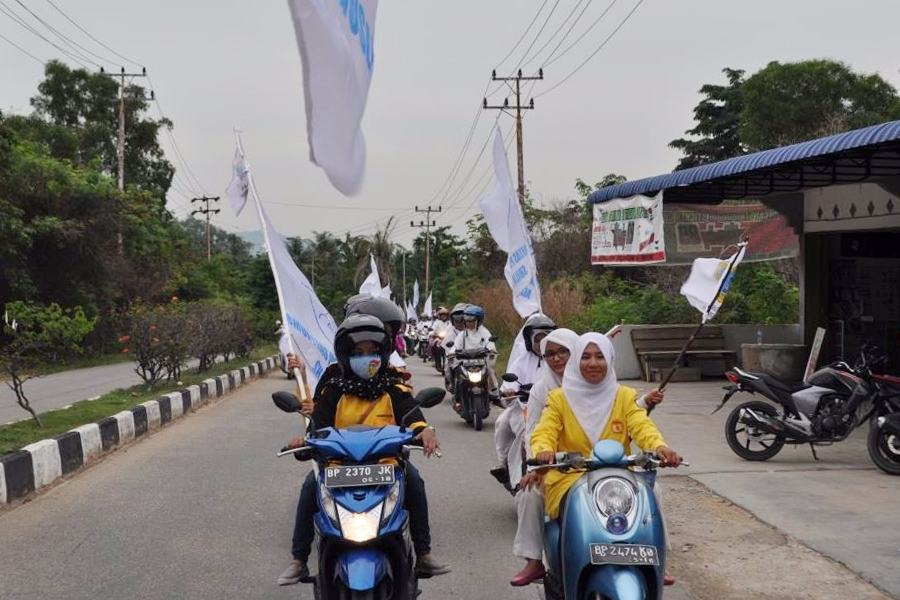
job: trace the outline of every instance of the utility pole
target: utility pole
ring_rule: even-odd
[[[407,296],[407,291],[406,268],[406,252],[404,251],[402,255],[402,261],[403,283],[403,290],[404,312],[405,312],[408,305]]]
[[[523,105],[521,101],[521,82],[544,80],[543,70],[539,69],[537,76],[523,76],[521,68],[514,77],[497,77],[496,70],[492,71],[492,80],[506,82],[508,86],[511,81],[515,81],[515,87],[511,90],[515,93],[516,102],[514,106],[510,106],[508,98],[504,100],[504,105],[490,106],[486,97],[483,101],[483,108],[490,110],[500,110],[504,112],[515,110],[513,115],[516,119],[517,141],[518,191],[520,201],[524,207],[525,189],[523,151],[523,110],[531,110],[535,109],[533,97],[527,105]]]
[[[211,197],[203,196],[203,197],[191,199],[191,203],[198,202],[205,203],[205,207],[200,209],[196,209],[191,212],[191,216],[198,213],[206,215],[206,227],[207,249],[207,261],[211,261],[211,237],[210,214],[218,214],[220,209],[209,209],[209,203],[219,201],[220,197]]]
[[[430,292],[430,228],[436,225],[436,221],[431,219],[431,213],[441,213],[442,207],[433,208],[429,205],[426,209],[420,209],[415,205],[415,213],[425,213],[426,219],[417,224],[412,221],[410,223],[410,227],[424,227],[426,230],[426,247],[425,286],[426,294]]]

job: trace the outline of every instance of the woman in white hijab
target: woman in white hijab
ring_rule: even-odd
[[[678,453],[667,447],[661,434],[644,409],[638,406],[636,389],[618,385],[614,368],[615,354],[611,341],[604,335],[597,333],[587,333],[578,338],[564,373],[562,387],[549,393],[546,408],[532,436],[532,452],[538,461],[549,464],[554,461],[556,452],[577,452],[589,457],[595,443],[602,439],[613,439],[623,444],[629,454],[631,439],[643,450],[657,452],[665,466],[676,466],[682,462]],[[562,499],[582,473],[562,473],[553,469],[544,476],[546,513],[552,518],[558,518]]]
[[[515,555],[526,560],[526,565],[511,581],[512,586],[525,586],[544,576],[546,572],[542,560],[544,502],[540,492],[532,487],[538,477],[534,471],[522,477],[518,482],[519,489],[516,495],[518,525],[513,547],[513,551]],[[549,333],[540,343],[540,351],[544,361],[538,382],[532,387],[525,412],[522,430],[518,443],[524,446],[524,453],[530,457],[530,437],[544,409],[548,393],[552,390],[560,387],[564,371],[578,336],[573,330],[561,328]],[[510,473],[515,471],[510,459]]]

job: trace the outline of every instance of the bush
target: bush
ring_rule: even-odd
[[[134,304],[127,313],[128,332],[119,339],[124,345],[123,352],[130,354],[136,364],[135,371],[149,388],[154,387],[165,375],[166,379],[177,379],[188,355],[190,336],[183,307],[174,301],[168,305],[148,306],[142,303]]]

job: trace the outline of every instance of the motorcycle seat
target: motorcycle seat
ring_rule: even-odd
[[[749,373],[763,381],[772,389],[789,395],[812,386],[810,384],[803,382],[787,382],[779,380],[765,373]]]

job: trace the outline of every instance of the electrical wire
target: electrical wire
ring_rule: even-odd
[[[617,3],[619,0],[611,0],[610,4],[607,7],[575,41],[571,44],[561,53],[555,57],[552,57],[556,49],[551,54],[544,66],[548,66],[553,64],[564,56],[576,46],[596,25],[600,23],[603,19]]]
[[[22,52],[41,64],[46,65],[46,61],[39,58],[29,52],[2,34],[0,34],[0,39],[2,39]]]
[[[522,66],[526,67],[534,61],[555,39],[582,4],[586,0],[578,0],[578,1],[570,12],[556,30],[538,50],[528,60],[524,62]],[[587,2],[582,10],[580,17],[590,5],[592,0],[587,0]],[[572,28],[577,23],[578,19],[572,24]]]
[[[115,61],[110,61],[106,58],[100,56],[76,42],[55,28],[30,9],[20,0],[14,1],[46,28],[54,34],[64,43],[85,60],[101,69],[102,65],[94,61],[81,52],[81,50],[105,62],[110,62],[117,64]],[[123,65],[117,65],[123,68]]]
[[[535,15],[522,35],[510,50],[497,64],[498,70],[502,65],[513,53],[520,45],[536,22],[538,18],[550,0],[544,0],[544,1]]]
[[[577,67],[563,79],[548,89],[535,96],[535,98],[541,97],[551,92],[561,86],[582,69],[596,54],[600,52],[625,24],[642,4],[645,0],[639,0],[632,9],[596,50],[595,50]]]
[[[46,0],[50,5],[73,25],[98,44],[116,56],[142,69],[144,66],[124,56],[108,46],[91,34],[72,19],[51,0]]]
[[[19,25],[31,33],[55,48],[64,55],[83,68],[87,70],[88,66],[78,58],[43,35],[25,21],[0,0],[0,11]]]

